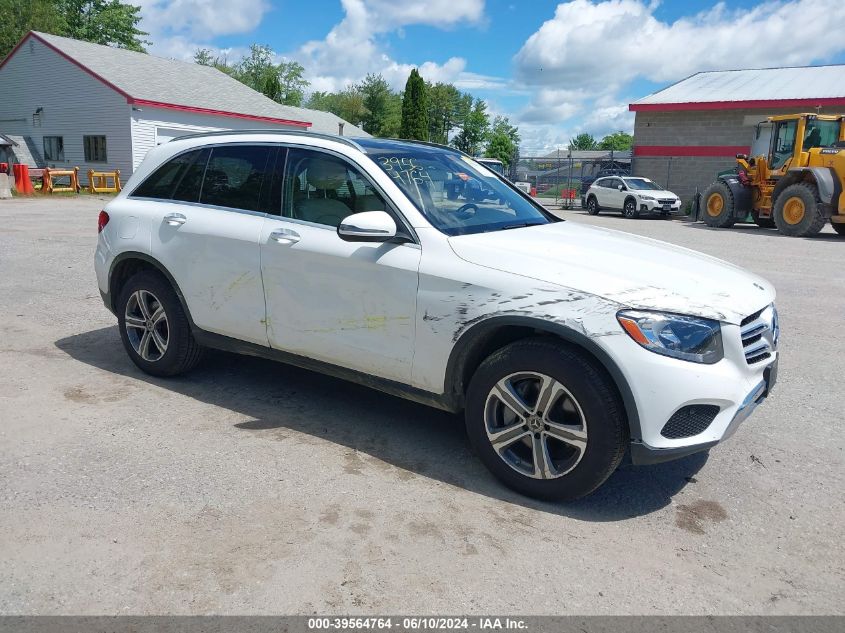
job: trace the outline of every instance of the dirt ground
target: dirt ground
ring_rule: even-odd
[[[707,252],[758,272],[776,284],[782,323],[780,381],[772,397],[725,443],[707,454],[653,467],[622,466],[599,492],[575,504],[545,504],[522,498],[499,485],[470,453],[460,419],[351,384],[266,361],[217,353],[190,376],[161,381],[138,372],[121,348],[114,317],[101,305],[93,270],[96,217],[105,200],[89,197],[0,201],[0,534],[0,614],[208,614],[378,613],[453,614],[843,614],[845,588],[842,528],[845,512],[842,407],[845,370],[845,281],[839,272],[845,259],[845,240],[828,232],[815,239],[791,239],[752,226],[719,232],[688,223],[564,213],[567,218],[647,235]]]

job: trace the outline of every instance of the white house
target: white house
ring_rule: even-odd
[[[230,129],[289,129],[355,136],[369,136],[362,130],[331,113],[281,105],[213,68],[36,32],[29,32],[0,64],[0,162],[17,162],[39,167],[71,168],[78,165],[82,177],[89,170],[121,170],[122,176],[128,177],[152,147],[178,136],[196,132]]]

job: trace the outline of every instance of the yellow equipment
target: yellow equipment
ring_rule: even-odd
[[[805,113],[767,117],[773,128],[768,154],[749,158],[743,154],[737,155],[737,173],[720,175],[703,193],[701,217],[706,224],[713,227],[726,228],[745,219],[749,212],[760,227],[775,227],[785,235],[802,237],[816,235],[829,220],[837,233],[845,236],[845,115],[825,115]]]

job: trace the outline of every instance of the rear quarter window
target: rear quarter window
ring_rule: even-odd
[[[171,199],[177,187],[180,183],[189,167],[193,164],[201,152],[200,150],[193,150],[179,155],[167,161],[157,169],[133,191],[132,196],[160,199]]]

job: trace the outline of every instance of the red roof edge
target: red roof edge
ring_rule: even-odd
[[[141,99],[133,99],[129,98],[128,102],[133,105],[143,106],[203,114],[230,117],[256,121],[276,123],[305,128],[312,126],[311,122],[298,121],[258,115],[254,115],[224,111],[206,108],[159,102]]]
[[[647,103],[639,104],[635,103],[629,104],[629,111],[655,111],[659,112],[666,111],[717,110],[728,110],[744,108],[784,108],[788,107],[803,108],[814,108],[818,106],[845,106],[845,97],[835,97],[831,98],[803,99],[748,100],[744,101],[687,102],[683,103]]]
[[[668,146],[634,145],[633,150],[633,156],[670,157],[735,157],[737,154],[749,152],[750,145],[740,146]]]
[[[252,115],[204,108],[136,99],[101,76],[68,55],[61,50],[32,31],[29,31],[0,63],[0,70],[8,62],[30,37],[34,38],[97,80],[124,97],[129,104],[141,105],[197,113],[238,118],[257,121],[268,122],[306,128],[313,126],[311,122],[299,121],[256,115]]]

